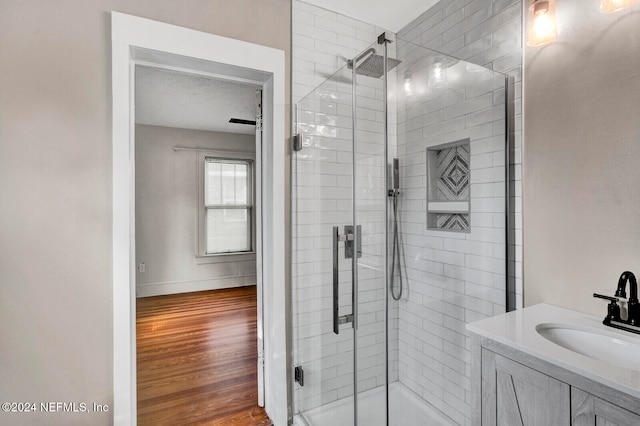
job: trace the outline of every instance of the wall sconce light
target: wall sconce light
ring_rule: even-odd
[[[552,42],[556,40],[558,34],[557,29],[555,6],[555,0],[531,0],[529,11],[528,33],[527,42],[528,46],[541,46]],[[638,1],[636,0],[626,0],[629,1]]]
[[[601,0],[600,10],[604,13],[611,13],[616,12],[622,9],[633,6],[633,5],[638,4],[639,0]]]

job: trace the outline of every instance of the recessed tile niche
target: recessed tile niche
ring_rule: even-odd
[[[470,186],[469,182],[470,170],[470,161],[469,138],[428,148],[427,149],[427,229],[470,233]]]

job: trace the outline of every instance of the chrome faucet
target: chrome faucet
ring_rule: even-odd
[[[636,326],[640,325],[640,307],[638,299],[638,289],[635,275],[629,271],[624,271],[619,278],[617,289],[615,295],[617,297],[626,298],[626,292],[625,290],[627,281],[629,284],[629,292],[630,294],[627,302],[628,304],[627,308],[628,310],[627,322],[631,325]]]

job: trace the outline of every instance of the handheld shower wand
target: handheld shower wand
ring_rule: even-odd
[[[392,197],[393,215],[393,241],[392,258],[390,282],[390,291],[393,299],[397,301],[401,299],[403,291],[403,287],[401,267],[400,238],[399,238],[397,213],[398,207],[398,199],[400,194],[399,187],[399,158],[393,158],[392,177],[392,189],[390,189],[388,193],[389,197]],[[398,280],[398,291],[396,296],[395,284],[394,282],[395,276],[396,260],[397,260]]]
[[[393,187],[394,191],[399,189],[399,159],[394,157],[393,162]]]

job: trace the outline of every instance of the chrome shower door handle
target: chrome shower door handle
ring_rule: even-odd
[[[345,232],[345,235],[340,235],[338,226],[334,226],[332,231],[333,247],[333,304],[332,308],[333,326],[333,330],[335,334],[339,334],[339,325],[350,322],[353,323],[353,314],[339,316],[339,252],[338,246],[340,241],[345,241],[345,243],[354,240],[354,234]],[[347,248],[345,248],[345,257],[349,257],[347,254]]]
[[[339,334],[339,311],[338,313],[339,305],[339,261],[338,254],[339,232],[338,226],[334,226],[332,234],[333,238],[333,309],[333,330],[335,334]]]

